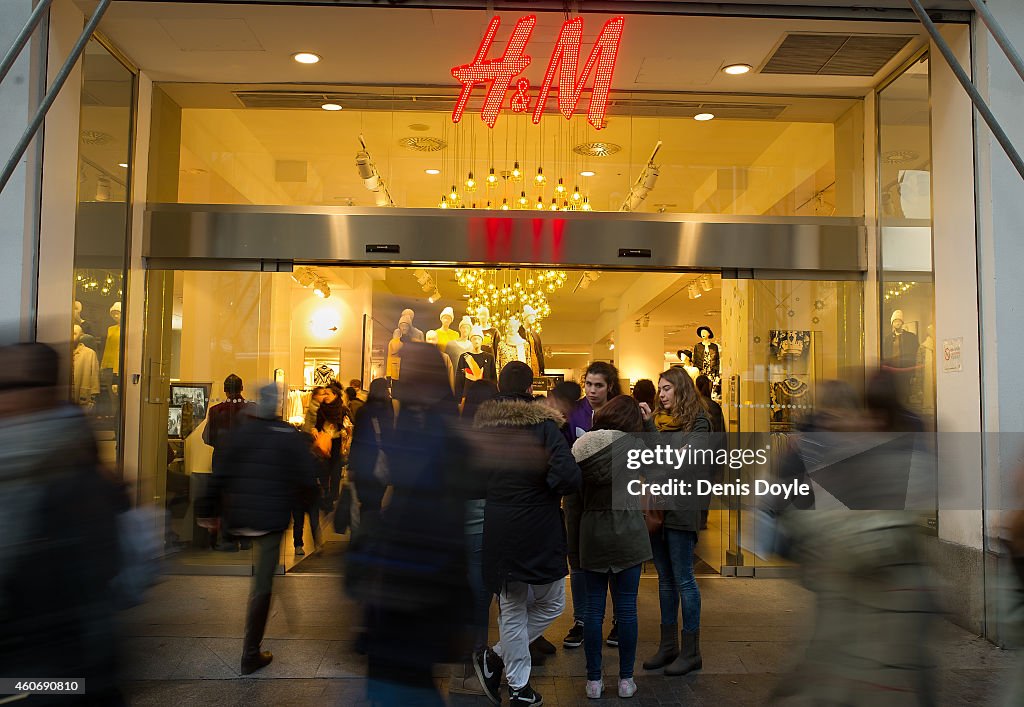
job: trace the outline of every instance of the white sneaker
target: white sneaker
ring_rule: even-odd
[[[620,679],[618,683],[618,696],[621,698],[630,698],[634,696],[638,689],[633,678],[627,679]]]
[[[591,699],[597,699],[601,698],[604,688],[603,680],[595,680],[597,681],[588,680],[586,684],[586,696]]]

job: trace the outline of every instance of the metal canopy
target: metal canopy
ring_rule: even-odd
[[[534,265],[641,270],[672,269],[720,270],[755,275],[758,271],[789,272],[800,277],[834,279],[837,272],[858,277],[866,270],[865,229],[859,219],[760,218],[651,214],[458,210],[387,208],[380,209],[263,207],[175,204],[153,204],[147,210],[144,255],[148,269],[207,269],[290,270],[294,263],[322,263],[364,265]]]

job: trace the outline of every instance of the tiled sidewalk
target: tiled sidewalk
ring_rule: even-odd
[[[272,664],[252,677],[240,678],[237,672],[248,578],[172,576],[153,590],[148,604],[124,613],[125,690],[134,705],[365,705],[365,660],[351,650],[353,605],[342,597],[339,577],[291,576],[276,579],[274,605],[264,645],[276,655]],[[641,691],[623,705],[764,705],[786,671],[799,659],[813,608],[813,595],[789,580],[715,578],[701,581],[703,600],[702,637],[703,671],[683,678],[669,678],[639,669],[640,659],[655,650],[658,614],[656,581],[644,578],[641,587],[637,683]],[[1012,669],[1014,656],[945,622],[933,648],[940,661],[939,687],[943,705],[995,704],[1006,671]],[[605,648],[606,683],[612,696],[596,702],[584,698],[584,658],[582,649],[562,650],[560,642],[572,619],[568,610],[547,635],[560,649],[544,666],[535,668],[532,681],[549,706],[620,703],[614,694],[617,653]],[[450,704],[460,707],[489,704],[482,698],[452,696]],[[446,689],[447,667],[437,671]]]

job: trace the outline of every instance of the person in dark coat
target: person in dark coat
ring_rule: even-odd
[[[329,477],[326,481],[324,493],[324,502],[325,510],[331,510],[339,497],[342,471],[346,461],[344,451],[344,436],[346,432],[346,419],[351,422],[351,415],[343,400],[343,392],[338,382],[333,382],[325,390],[317,413],[316,430],[321,434],[331,434],[331,450],[328,464],[329,470]]]
[[[508,680],[510,704],[514,706],[539,704],[541,698],[529,684],[531,664],[529,644],[542,634],[565,608],[566,537],[560,505],[563,496],[579,491],[582,475],[560,430],[563,418],[554,408],[532,401],[532,369],[523,362],[510,362],[499,373],[499,396],[481,406],[474,420],[484,457],[479,468],[488,476],[484,526],[484,580],[489,589],[498,594],[500,610],[500,643],[476,654],[473,664],[487,696],[497,704],[500,700],[498,690],[503,667]],[[527,600],[532,592],[533,604]]]
[[[363,602],[367,618],[368,696],[373,705],[444,705],[432,677],[435,664],[455,661],[466,648],[459,640],[469,635],[473,602],[468,583],[465,535],[465,504],[471,493],[467,453],[457,429],[457,407],[448,383],[447,371],[437,346],[411,342],[403,346],[399,411],[393,432],[384,438],[392,491],[390,502],[373,524],[363,519],[355,546],[348,554],[346,570],[349,593]]]
[[[212,466],[217,466],[219,453],[231,431],[255,415],[256,406],[252,402],[245,399],[243,395],[243,380],[235,374],[229,374],[224,381],[223,390],[227,400],[210,408],[207,414],[206,424],[202,436],[203,442],[213,448]],[[237,552],[240,544],[243,550],[251,547],[249,540],[236,538],[225,531],[221,523],[214,528],[216,535],[212,538],[213,549],[225,552]]]
[[[315,464],[305,435],[279,419],[279,391],[275,383],[261,389],[256,417],[235,429],[229,436],[214,468],[207,494],[197,506],[197,514],[204,525],[219,516],[232,534],[251,538],[255,552],[255,565],[249,599],[240,669],[243,675],[252,673],[272,662],[271,652],[261,652],[260,647],[270,609],[273,577],[278,564],[281,539],[290,522],[293,507],[315,494]]]
[[[59,356],[53,348],[37,342],[0,347],[0,529],[0,675],[10,678],[74,678],[87,680],[89,704],[116,705],[125,704],[116,684],[115,608],[111,584],[120,569],[117,513],[127,509],[128,501],[123,489],[105,474],[99,462],[95,436],[88,420],[78,407],[61,402],[59,391]],[[46,698],[28,698],[24,704],[44,702]]]
[[[360,518],[369,513],[379,513],[387,486],[388,480],[377,476],[379,455],[383,454],[384,439],[393,432],[395,417],[394,408],[386,379],[378,378],[371,382],[367,400],[356,413],[348,469],[349,476],[355,486],[360,506]]]

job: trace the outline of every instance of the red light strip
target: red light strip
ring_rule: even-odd
[[[556,71],[559,71],[558,90],[558,103],[560,112],[568,119],[572,117],[587,79],[597,65],[588,113],[588,122],[596,129],[601,129],[605,118],[608,98],[624,25],[624,17],[620,16],[611,19],[606,22],[593,47],[582,72],[578,79],[576,75],[581,47],[583,28],[583,18],[576,18],[564,23],[548,66],[534,110],[533,123],[540,122]]]
[[[471,92],[475,85],[491,81],[481,112],[481,118],[490,127],[494,126],[513,78],[528,67],[533,59],[524,53],[537,19],[535,15],[529,15],[518,20],[508,44],[500,59],[494,60],[485,59],[500,24],[500,17],[493,17],[473,61],[453,68],[451,74],[464,85],[452,115],[453,122],[458,123],[462,117]]]

